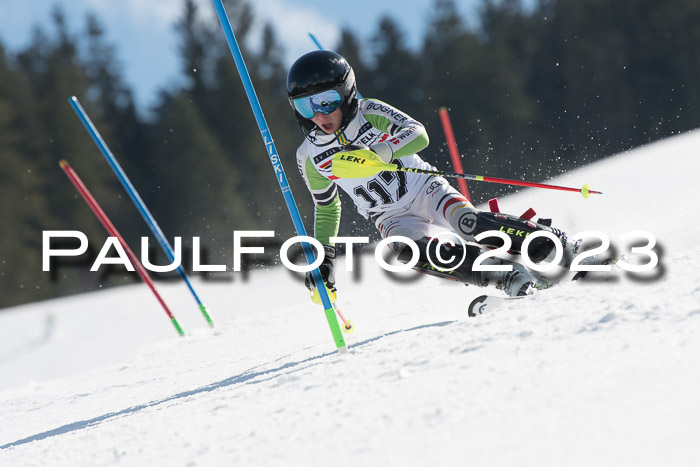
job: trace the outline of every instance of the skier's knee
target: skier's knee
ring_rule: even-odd
[[[418,248],[418,261],[413,269],[419,272],[470,284],[481,285],[481,275],[477,272],[472,271],[472,265],[481,252],[479,247],[471,245],[451,245],[443,243],[429,237],[425,237],[415,241]],[[397,261],[407,264],[413,259],[414,251],[407,245],[403,245],[397,257]]]

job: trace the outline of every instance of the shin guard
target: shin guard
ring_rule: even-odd
[[[512,241],[510,251],[514,253],[520,253],[522,244],[527,236],[534,232],[541,231],[547,231],[554,234],[561,242],[563,247],[566,247],[567,241],[566,235],[561,231],[544,224],[537,223],[508,214],[480,211],[464,213],[459,220],[459,229],[462,234],[472,238],[484,232],[495,230],[506,233]],[[541,262],[550,256],[555,244],[548,238],[540,237],[531,242],[528,251],[530,259],[535,263]],[[487,237],[478,243],[491,247],[503,247],[503,241],[497,237]]]

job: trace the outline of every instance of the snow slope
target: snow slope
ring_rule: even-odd
[[[480,290],[423,276],[411,282],[392,279],[365,255],[357,281],[339,264],[337,276],[343,310],[356,325],[356,332],[347,336],[350,353],[337,355],[321,308],[310,303],[301,281],[283,268],[255,272],[247,280],[235,274],[230,282],[195,282],[210,307],[218,328],[208,330],[184,284],[157,284],[190,336],[179,339],[145,285],[136,285],[18,307],[0,314],[0,465],[74,466],[119,465],[534,465],[694,465],[700,455],[700,339],[700,250],[695,239],[700,231],[697,209],[700,133],[692,131],[571,172],[550,182],[580,187],[584,182],[606,194],[585,200],[574,194],[532,189],[499,201],[503,211],[519,214],[531,206],[570,233],[593,229],[602,231],[623,251],[626,247],[618,236],[632,230],[646,230],[657,236],[660,265],[650,274],[615,273],[612,278],[565,284],[493,313],[475,318],[466,317],[466,305]]]

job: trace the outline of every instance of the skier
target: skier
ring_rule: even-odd
[[[330,239],[338,234],[341,210],[338,188],[342,189],[354,202],[359,213],[373,222],[382,237],[404,236],[414,240],[419,247],[420,259],[414,269],[481,287],[492,286],[510,296],[528,295],[535,289],[550,286],[549,281],[534,274],[519,263],[493,257],[483,260],[482,265],[511,265],[512,271],[472,271],[472,265],[484,247],[498,247],[504,244],[498,237],[490,237],[477,244],[473,238],[481,232],[499,229],[510,234],[512,241],[511,252],[518,253],[526,234],[542,230],[549,231],[560,239],[564,251],[562,264],[567,266],[575,255],[578,245],[568,241],[564,233],[543,223],[536,223],[510,215],[478,210],[442,177],[403,172],[383,172],[368,178],[338,178],[332,174],[332,158],[336,153],[368,148],[385,162],[405,167],[436,170],[416,154],[428,146],[428,136],[422,124],[391,105],[375,99],[358,99],[354,71],[343,57],[331,51],[319,50],[305,54],[295,61],[289,70],[286,83],[289,100],[305,138],[296,153],[299,171],[313,197],[315,208],[314,237],[324,245],[325,257],[319,270],[329,289],[334,290],[335,280],[333,269],[336,250]],[[532,262],[549,261],[556,255],[553,242],[545,238],[535,238],[528,250]],[[443,244],[442,251],[436,251],[437,242],[430,242],[431,226],[452,231],[471,244],[451,246]],[[441,258],[464,258],[462,265],[449,273],[432,267]],[[407,245],[397,242],[390,247],[398,254],[398,260],[406,263],[412,258],[412,251]],[[311,291],[315,286],[309,272],[306,277],[306,285]]]

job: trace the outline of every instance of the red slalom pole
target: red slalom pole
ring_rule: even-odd
[[[117,238],[124,249],[132,264],[141,278],[149,287],[165,311],[179,335],[184,337],[184,333],[178,322],[156,289],[154,283],[141,263],[101,208],[95,199],[66,160],[60,160],[59,165],[86,202],[98,219],[108,232],[110,236]]]
[[[449,151],[455,172],[463,173],[463,169],[460,156],[457,147],[456,142],[447,109],[445,107],[441,107],[438,112],[440,117],[448,146]],[[462,194],[471,202],[470,193],[465,179],[458,179],[458,183]]]

